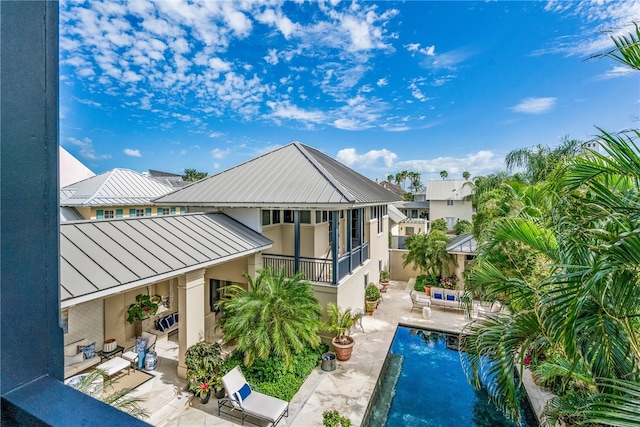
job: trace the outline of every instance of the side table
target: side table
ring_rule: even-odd
[[[101,358],[108,361],[110,359],[118,355],[118,354],[122,355],[124,348],[123,346],[117,346],[114,350],[109,352],[99,351],[97,353]]]

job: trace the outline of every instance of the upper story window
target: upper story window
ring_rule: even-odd
[[[286,223],[292,223],[294,222],[293,215],[293,211],[291,210],[284,210],[283,218],[283,222]]]
[[[280,210],[273,210],[272,212],[271,210],[272,224],[279,224],[280,222]]]
[[[262,226],[265,226],[270,225],[271,213],[271,211],[267,210],[262,210]]]
[[[305,224],[311,224],[311,211],[307,211],[309,210],[305,211],[300,211],[300,223]]]
[[[171,212],[169,208],[158,208],[157,211],[157,215],[170,215]]]
[[[110,219],[115,218],[115,211],[113,210],[104,210],[104,219]]]
[[[133,216],[137,217],[141,217],[145,216],[145,212],[144,209],[135,209],[133,213],[135,214]]]
[[[452,206],[454,205],[454,201],[452,200],[447,200],[447,206]]]

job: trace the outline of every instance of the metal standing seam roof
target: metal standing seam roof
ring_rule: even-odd
[[[388,213],[389,219],[393,222],[397,224],[407,219],[407,216],[401,212],[398,208],[393,205],[388,205]]]
[[[174,276],[194,269],[207,267],[214,264],[271,248],[272,241],[222,213],[197,213],[178,215],[132,218],[97,221],[68,222],[61,224],[60,233],[61,300],[65,306],[105,296]]]
[[[61,195],[68,195],[60,202],[62,206],[131,206],[151,204],[151,200],[174,190],[174,188],[161,182],[128,169],[116,168],[66,187],[61,190]]]
[[[457,180],[434,180],[426,182],[425,198],[427,201],[434,200],[462,200],[474,193],[471,181]]]
[[[197,182],[154,200],[155,204],[175,204],[197,206],[291,206],[364,205],[397,202],[402,198],[330,157],[313,148],[294,142]]]
[[[450,253],[471,254],[476,254],[477,244],[476,240],[471,233],[466,233],[455,237],[452,241],[448,243],[446,247],[446,251]]]

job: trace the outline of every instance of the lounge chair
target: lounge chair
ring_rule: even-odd
[[[417,291],[413,290],[410,293],[410,295],[412,303],[412,307],[411,311],[416,308],[421,309],[424,307],[431,307],[431,302],[430,298],[425,295],[420,295]]]
[[[263,394],[253,389],[246,380],[239,366],[237,366],[222,377],[222,382],[224,386],[227,397],[218,400],[218,417],[220,414],[220,410],[223,406],[232,410],[238,410],[241,414],[242,422],[243,426],[245,418],[249,416],[269,422],[274,427],[284,416],[288,416],[288,402],[274,397]]]
[[[502,310],[502,306],[500,302],[496,300],[492,304],[490,309],[480,306],[478,306],[477,317],[480,318],[491,318],[499,315]]]

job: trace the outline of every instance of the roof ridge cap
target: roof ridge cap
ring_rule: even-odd
[[[349,193],[315,158],[307,149],[307,146],[299,142],[296,141],[292,143],[301,153],[306,158],[314,165],[323,176],[324,178],[328,180],[331,184],[341,195],[343,197],[350,202],[354,203],[355,199],[352,194]]]

